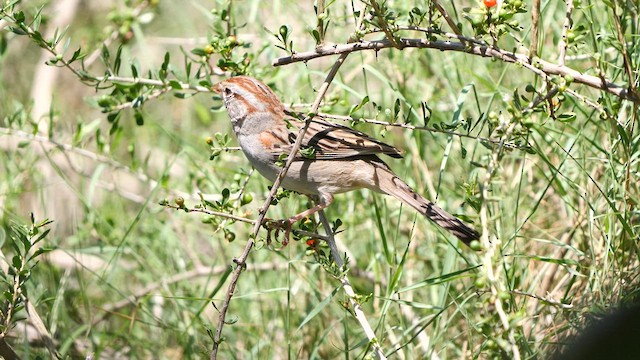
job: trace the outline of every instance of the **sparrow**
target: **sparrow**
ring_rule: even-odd
[[[396,148],[349,127],[326,122],[316,117],[311,120],[303,137],[301,149],[297,153],[281,184],[283,188],[318,198],[316,205],[286,220],[290,225],[330,205],[336,194],[364,188],[392,196],[414,209],[437,225],[450,232],[467,245],[481,236],[478,232],[458,218],[448,213],[416,192],[394,173],[378,155],[386,155],[392,158],[402,158],[400,151]],[[221,96],[239,144],[247,159],[258,172],[270,181],[274,181],[282,169],[282,158],[290,154],[299,132],[305,123],[285,110],[285,106],[268,86],[254,78],[246,76],[236,76],[220,82],[213,86],[213,91]]]

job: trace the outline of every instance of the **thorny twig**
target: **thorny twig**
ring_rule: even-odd
[[[443,51],[451,51],[464,52],[472,55],[495,58],[508,63],[516,63],[546,79],[553,75],[573,77],[575,83],[583,84],[596,89],[602,90],[626,100],[636,103],[640,103],[640,98],[626,88],[610,81],[602,76],[593,76],[582,73],[574,69],[545,61],[541,59],[536,59],[533,65],[529,63],[529,57],[525,55],[506,51],[498,48],[494,45],[481,45],[476,42],[470,43],[462,38],[460,42],[444,41],[432,41],[428,39],[401,38],[397,40],[405,47],[437,49]],[[298,53],[276,59],[273,63],[274,66],[280,66],[296,62],[306,62],[316,58],[360,51],[370,50],[377,51],[393,47],[387,39],[370,41],[363,40],[353,43],[341,44],[319,47],[311,51]]]
[[[280,186],[285,175],[295,158],[294,154],[299,150],[313,114],[317,113],[319,106],[335,76],[349,54],[349,52],[345,52],[339,57],[331,68],[319,90],[312,107],[310,115],[305,118],[305,126],[299,131],[295,142],[284,166],[275,180],[271,190],[267,197],[254,226],[253,232],[253,236],[249,238],[244,250],[240,257],[233,259],[237,266],[234,270],[219,314],[217,329],[213,339],[212,351],[210,357],[212,359],[217,359],[217,355],[220,343],[222,342],[222,331],[230,302],[234,294],[237,283],[240,275],[246,266],[246,260],[250,252],[254,245],[266,213],[276,192]],[[361,29],[366,12],[362,11],[356,28]],[[348,41],[355,41],[356,37],[353,34]]]

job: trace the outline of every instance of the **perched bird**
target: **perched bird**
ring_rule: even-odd
[[[394,158],[402,158],[398,149],[348,127],[313,119],[304,135],[302,146],[282,182],[283,188],[320,198],[317,205],[288,219],[289,225],[330,205],[336,194],[364,188],[393,196],[425,216],[439,226],[447,230],[468,245],[480,237],[478,232],[414,191],[379,158],[377,154],[384,154]],[[304,127],[304,122],[287,114],[284,105],[269,87],[257,79],[245,76],[236,76],[220,82],[213,86],[213,90],[221,95],[240,146],[249,161],[267,179],[274,181],[282,168],[278,163],[281,155],[290,153],[300,128]]]

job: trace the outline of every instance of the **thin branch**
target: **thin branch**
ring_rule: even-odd
[[[316,0],[316,8],[317,24],[316,31],[318,32],[319,40],[318,46],[324,45],[325,34],[324,29],[325,31],[325,26],[324,19],[326,15],[325,12],[325,0]]]
[[[193,212],[202,213],[207,215],[225,218],[236,221],[243,222],[251,224],[256,224],[256,220],[249,219],[231,214],[223,212],[214,211],[202,208],[187,208],[183,206],[179,206],[170,204],[161,204],[166,207],[178,210],[183,210],[188,213]]]
[[[374,353],[378,359],[387,359],[376,336],[374,331],[370,325],[360,304],[357,300],[357,295],[351,285],[346,272],[343,272],[339,279],[344,291],[348,298],[353,311],[353,314],[365,333],[369,341],[369,345],[373,348]],[[327,241],[333,258],[335,263],[341,271],[345,269],[345,265],[335,243],[334,235],[330,224],[325,215],[322,209],[318,213],[325,232],[328,238]]]
[[[157,186],[158,182],[141,172],[135,171],[129,167],[109,157],[95,153],[91,151],[60,142],[45,136],[35,135],[19,130],[0,127],[0,135],[14,136],[57,148],[67,153],[73,153],[78,155],[109,166],[117,170],[123,171],[135,177],[141,182],[149,184],[151,188],[155,188]],[[174,191],[173,194],[177,196],[181,196],[187,198],[193,197],[189,194]],[[80,171],[74,169],[74,171],[78,172]]]
[[[201,213],[209,215],[246,223],[253,224],[257,224],[257,220],[255,220],[238,216],[228,213],[210,210],[202,208],[188,208],[184,206],[180,206],[171,204],[162,204],[162,206],[173,209],[178,210],[182,210],[188,213],[193,212]],[[305,236],[326,241],[328,238],[325,236],[313,232],[297,229],[292,230],[293,233],[301,236]]]
[[[95,80],[100,83],[107,82],[114,82],[132,84],[141,84],[161,87],[172,88],[168,81],[156,80],[158,79],[140,78],[126,77],[114,76],[106,75],[108,76],[95,77]],[[187,83],[183,83],[179,82],[181,90],[192,90],[198,92],[213,92],[210,88],[204,86],[196,85],[191,85]]]
[[[566,304],[556,300],[547,298],[540,296],[528,293],[515,289],[511,291],[514,294],[526,296],[549,304],[555,306],[565,309],[571,309],[575,307],[571,304]]]
[[[219,314],[218,325],[213,340],[212,351],[210,355],[211,360],[216,359],[220,343],[222,342],[222,330],[224,326],[227,312],[239,278],[246,266],[246,260],[255,243],[257,237],[268,209],[289,168],[295,159],[295,155],[300,148],[306,131],[313,116],[307,116],[305,120],[305,125],[299,132],[295,142],[284,166],[276,178],[254,225],[253,236],[249,238],[244,250],[240,257],[233,260],[237,265],[232,274],[225,298]],[[326,77],[319,90],[311,110],[311,114],[317,113],[320,104],[339,69],[348,55],[348,53],[344,53],[336,61]],[[357,28],[361,28],[366,11],[362,11]],[[353,34],[348,41],[353,41],[357,38]]]
[[[27,36],[33,40],[44,49],[56,58],[55,66],[60,67],[64,67],[71,71],[77,78],[92,85],[96,85],[107,82],[114,82],[130,84],[141,84],[159,87],[163,87],[163,90],[168,91],[173,89],[168,80],[161,80],[144,78],[124,77],[107,75],[103,76],[95,76],[83,70],[75,68],[70,61],[61,57],[56,48],[56,44],[51,44],[50,42],[38,40],[37,32],[32,28],[22,23],[18,23],[14,17],[4,11],[0,10],[0,14],[13,25],[18,26],[21,30],[25,32]],[[197,92],[211,92],[210,88],[198,85],[193,85],[176,81],[179,85],[181,90],[191,90]],[[145,7],[141,6],[135,10],[142,11]]]
[[[624,63],[625,71],[627,75],[628,79],[628,88],[634,95],[638,95],[636,86],[635,75],[632,62],[628,52],[627,46],[625,41],[624,34],[618,13],[617,14],[618,6],[614,1],[613,10],[613,18],[616,26],[616,30],[617,36],[619,42]]]
[[[572,25],[572,21],[571,17],[573,8],[573,0],[566,0],[566,6],[565,19],[563,25],[562,31],[562,35],[559,44],[559,53],[558,66],[564,66],[566,59],[567,43],[567,35]]]
[[[537,49],[538,49],[539,39],[540,14],[540,0],[533,0],[531,12],[532,18],[532,23],[531,34],[530,36],[531,40],[529,50],[529,54],[530,60],[538,56]]]
[[[605,111],[603,106],[581,95],[570,89],[566,89],[565,92],[571,95],[577,99],[584,102],[584,103],[593,108],[597,110],[601,113],[604,113]]]
[[[384,17],[384,11],[378,3],[374,0],[370,0],[370,3],[373,9],[378,20],[378,24],[383,32],[385,33],[387,39],[393,47],[402,50],[403,46],[397,42],[393,33],[389,28],[387,20]]]
[[[39,40],[42,36],[39,32],[28,26],[23,23],[18,23],[14,17],[3,9],[0,9],[0,16],[4,17],[5,21],[7,21],[13,25],[18,27],[31,39],[44,49],[55,57],[59,54],[56,49],[57,44],[50,41]],[[83,80],[87,80],[88,76],[82,71],[75,68],[68,61],[61,59],[56,61],[61,63],[63,67],[66,67],[80,79]]]
[[[442,5],[441,5],[439,0],[432,0],[433,4],[443,17],[447,23],[454,32],[456,34],[460,36],[462,36],[462,32],[461,31],[457,25],[449,15]]]
[[[165,286],[190,280],[200,277],[207,277],[212,275],[224,273],[229,267],[221,265],[213,267],[207,266],[199,266],[189,271],[177,274],[165,279],[149,284],[123,299],[117,302],[103,306],[101,309],[104,313],[92,321],[92,326],[96,325],[115,312],[119,311],[123,308],[131,305],[135,306],[140,298],[144,297]],[[266,263],[248,266],[247,271],[263,271],[276,270],[286,268],[288,264],[280,262]]]
[[[443,51],[451,51],[462,52],[478,56],[495,58],[508,63],[516,63],[521,65],[539,76],[546,78],[552,75],[567,76],[573,77],[575,82],[610,93],[623,99],[636,103],[640,103],[640,98],[625,88],[601,77],[584,74],[576,70],[539,59],[533,64],[529,64],[529,58],[524,55],[505,51],[490,45],[480,45],[476,43],[443,41],[431,41],[427,39],[401,38],[400,41],[405,47],[437,49]],[[367,41],[363,40],[355,43],[342,44],[320,47],[312,51],[296,53],[289,56],[278,58],[273,63],[274,67],[301,61],[305,62],[316,58],[359,51],[371,50],[376,51],[393,47],[387,39],[374,41]]]
[[[339,115],[324,113],[318,113],[317,117],[325,119],[333,119],[343,121],[359,122],[377,125],[395,127],[412,130],[432,132],[435,133],[440,133],[463,138],[467,138],[492,143],[499,144],[501,140],[499,139],[486,138],[482,137],[445,130],[438,129],[401,123],[391,123],[383,121],[363,118],[356,118],[349,116]],[[508,148],[526,148],[526,146],[520,146],[510,143],[505,143],[504,146]]]

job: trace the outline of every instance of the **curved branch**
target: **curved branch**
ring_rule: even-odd
[[[431,41],[427,39],[407,38],[402,38],[398,40],[404,48],[427,48],[448,51],[464,52],[473,55],[498,59],[508,63],[517,63],[542,77],[547,77],[553,75],[573,77],[575,82],[597,89],[602,90],[626,100],[636,103],[640,103],[640,99],[624,87],[597,76],[588,75],[571,68],[538,59],[531,65],[530,60],[526,55],[510,52],[488,45],[481,45],[477,43],[470,43],[465,40],[461,42],[443,41]],[[311,51],[298,53],[276,59],[272,66],[280,66],[296,62],[305,62],[316,58],[367,50],[377,51],[393,47],[391,42],[385,39],[374,41],[362,41],[346,44],[342,44],[319,47]]]

